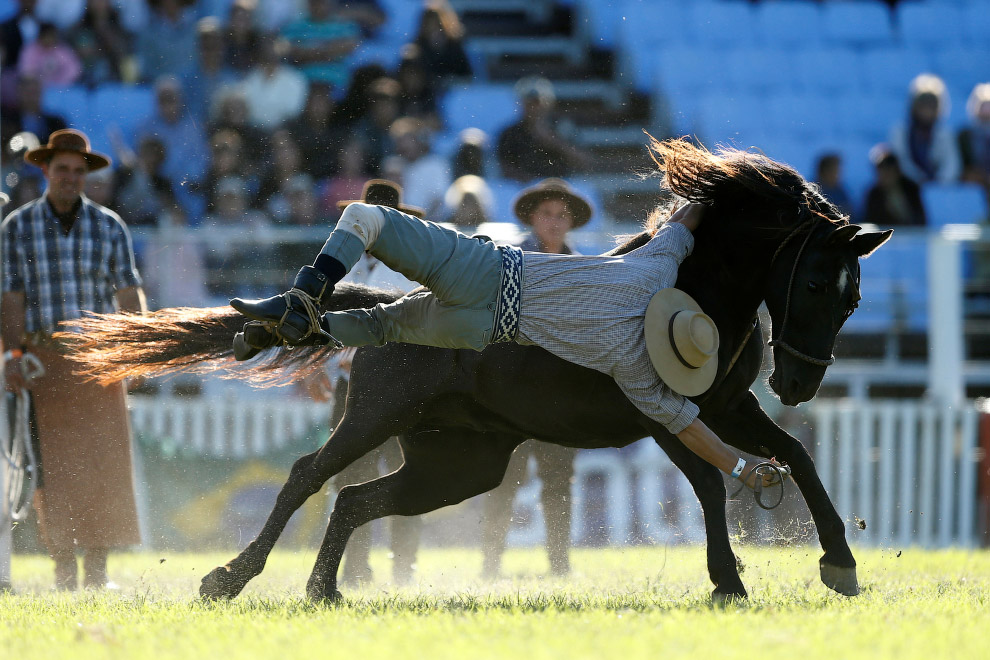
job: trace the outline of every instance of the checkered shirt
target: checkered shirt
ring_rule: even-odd
[[[84,310],[100,313],[116,311],[115,291],[123,288],[142,285],[136,266],[130,233],[118,215],[84,197],[75,222],[67,236],[63,231],[59,220],[53,213],[46,194],[14,211],[0,225],[0,254],[2,258],[2,292],[24,292],[26,305],[26,332],[51,334],[60,321],[79,318]]]
[[[674,286],[679,265],[693,249],[694,240],[690,231],[680,223],[669,223],[662,226],[647,244],[622,256],[579,256],[524,252],[518,343],[538,345],[563,359],[610,375],[637,408],[676,435],[697,417],[699,410],[696,404],[669,389],[658,376],[649,359],[645,341],[644,320],[647,307],[653,295],[662,289]]]

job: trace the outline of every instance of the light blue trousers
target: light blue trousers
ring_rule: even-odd
[[[378,237],[367,251],[386,265],[410,279],[426,286],[430,291],[407,296],[391,304],[380,304],[373,308],[325,313],[324,318],[328,331],[346,346],[381,345],[387,342],[400,342],[450,348],[470,348],[481,351],[492,339],[495,311],[500,289],[502,258],[498,247],[490,241],[474,238],[386,207],[378,207],[385,213],[385,222]],[[361,239],[349,231],[334,229],[321,252],[339,260],[349,270],[356,263],[365,247]]]

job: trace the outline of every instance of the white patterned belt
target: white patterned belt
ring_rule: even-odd
[[[490,343],[501,343],[514,341],[517,337],[519,326],[519,315],[521,295],[521,280],[523,256],[522,250],[513,246],[499,246],[503,264],[500,285],[500,289],[495,311],[493,336]]]

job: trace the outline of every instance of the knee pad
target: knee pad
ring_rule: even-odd
[[[385,214],[377,206],[356,202],[347,206],[337,223],[336,228],[356,235],[363,243],[366,250],[370,249],[376,242],[385,223]]]

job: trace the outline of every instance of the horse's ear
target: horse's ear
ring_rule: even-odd
[[[873,253],[874,251],[889,239],[893,232],[892,228],[879,232],[869,232],[856,235],[851,241],[858,256],[862,257],[866,257]]]
[[[852,240],[853,238],[861,229],[860,225],[851,224],[838,227],[827,239],[826,244],[843,244]]]

